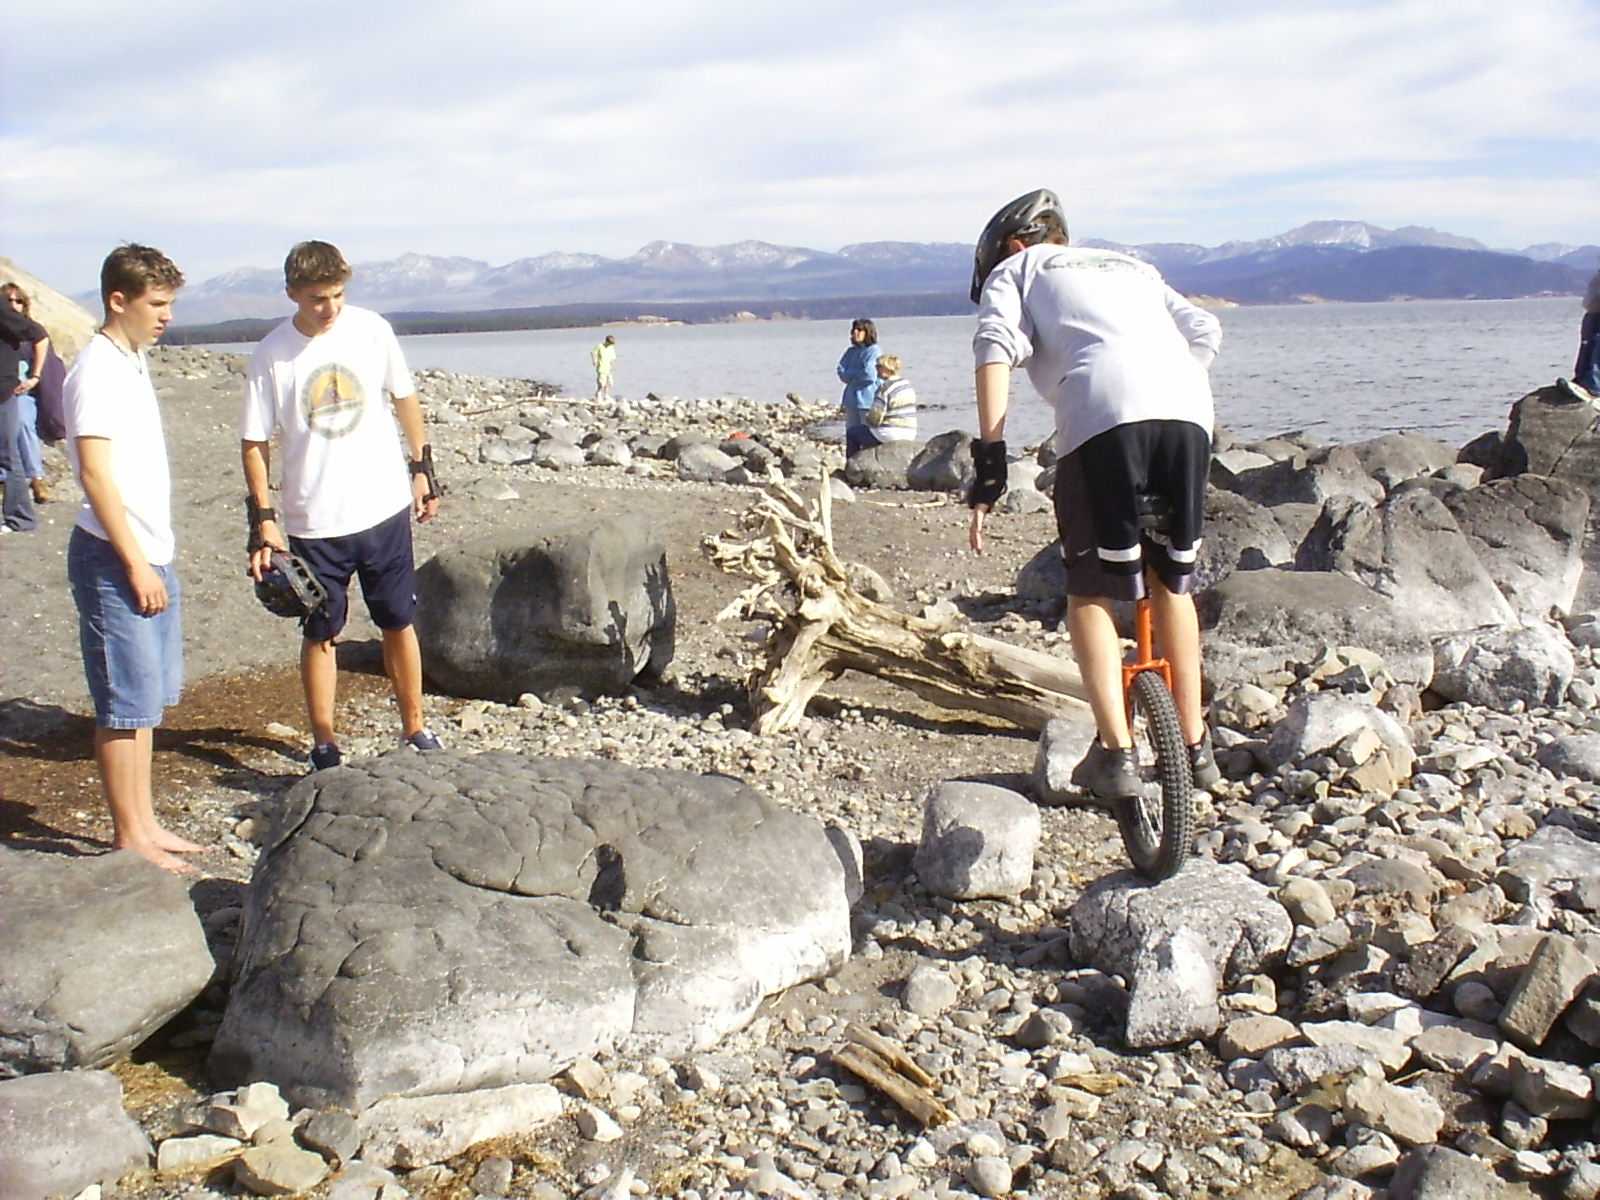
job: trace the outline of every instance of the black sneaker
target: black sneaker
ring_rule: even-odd
[[[1131,798],[1140,794],[1140,784],[1133,748],[1107,749],[1095,738],[1084,757],[1073,770],[1070,778],[1073,785],[1104,801],[1113,801]]]
[[[441,740],[431,729],[424,728],[402,739],[405,745],[422,752],[439,751],[445,749]]]
[[[315,772],[340,766],[342,762],[342,755],[339,745],[331,742],[318,745],[313,748],[310,754],[311,771]]]
[[[1203,789],[1209,789],[1221,781],[1222,776],[1214,756],[1211,733],[1208,728],[1198,743],[1188,747],[1194,786]]]

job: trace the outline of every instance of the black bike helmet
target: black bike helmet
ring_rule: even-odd
[[[974,268],[970,297],[974,304],[979,302],[983,287],[990,273],[1007,257],[1005,243],[1009,237],[1027,238],[1045,232],[1045,226],[1039,221],[1042,214],[1055,213],[1065,231],[1066,219],[1059,200],[1055,193],[1047,189],[1039,189],[1019,197],[997,211],[985,227],[976,244]]]

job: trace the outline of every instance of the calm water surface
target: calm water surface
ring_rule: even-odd
[[[1511,301],[1463,301],[1236,308],[1220,311],[1225,341],[1211,373],[1219,422],[1247,438],[1303,428],[1324,441],[1351,441],[1392,430],[1415,430],[1456,444],[1504,423],[1509,404],[1525,393],[1571,371],[1581,313],[1576,297]],[[414,336],[401,339],[411,365],[484,375],[525,377],[553,383],[576,395],[593,389],[588,351],[606,331],[618,337],[615,388],[623,396],[701,397],[735,394],[774,402],[795,391],[809,399],[837,397],[834,366],[848,343],[848,322],[795,321],[693,326],[645,326]],[[880,346],[901,356],[923,407],[923,437],[955,426],[975,431],[970,344],[972,317],[928,317],[879,320]],[[1013,443],[1039,440],[1052,428],[1049,410],[1024,383],[1015,393],[1007,433]]]

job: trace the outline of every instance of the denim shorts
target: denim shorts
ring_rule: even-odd
[[[166,610],[152,616],[141,615],[123,564],[110,543],[78,527],[70,535],[67,557],[68,577],[79,614],[80,642],[86,677],[99,727],[124,730],[155,727],[160,723],[164,707],[178,703],[183,676],[179,579],[171,565],[152,567],[162,579],[169,597]]]
[[[324,538],[289,537],[290,550],[303,560],[327,591],[327,602],[302,626],[304,639],[316,642],[330,641],[344,628],[348,615],[348,589],[352,575],[359,577],[366,606],[374,623],[383,631],[396,631],[412,625],[417,605],[410,505],[393,516],[357,534]]]

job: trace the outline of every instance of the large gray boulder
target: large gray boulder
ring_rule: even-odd
[[[1394,600],[1434,636],[1482,626],[1516,624],[1514,613],[1444,503],[1424,487],[1403,487],[1376,509],[1349,500],[1328,502],[1316,527],[1301,546],[1295,564],[1305,570],[1332,570],[1349,576]]]
[[[84,859],[0,849],[0,1019],[0,1077],[106,1064],[124,1057],[192,1001],[210,982],[216,967],[185,884],[129,850]]]
[[[1433,673],[1433,649],[1429,637],[1413,615],[1388,598],[1346,576],[1330,572],[1267,570],[1237,572],[1196,598],[1204,635],[1202,642],[1206,679],[1214,691],[1250,681],[1258,674],[1282,669],[1286,663],[1314,663],[1324,647],[1360,646],[1380,655],[1397,680],[1426,687]]]
[[[1571,482],[1591,498],[1600,494],[1600,407],[1583,401],[1569,389],[1553,385],[1528,394],[1514,404],[1498,460],[1490,467],[1489,476],[1497,478],[1526,474],[1543,475]],[[1590,506],[1583,551],[1584,570],[1575,604],[1580,609],[1600,607],[1600,506]]]
[[[886,490],[907,490],[910,486],[907,479],[908,468],[921,452],[924,446],[917,442],[890,442],[859,451],[847,459],[844,470],[845,481],[853,487]]]
[[[725,453],[714,444],[706,443],[692,443],[682,447],[676,457],[676,470],[678,479],[691,482],[716,483],[724,482],[728,472],[741,465],[743,461]]]
[[[1228,483],[1218,478],[1218,483],[1262,505],[1271,506],[1286,503],[1324,503],[1331,498],[1348,498],[1371,504],[1382,500],[1384,487],[1365,473],[1355,452],[1348,447],[1336,446],[1299,453],[1265,467],[1242,471]]]
[[[212,1050],[211,1071],[224,1084],[269,1077],[297,1104],[362,1109],[384,1097],[442,1094],[544,1081],[578,1058],[606,1052],[680,1054],[704,1048],[751,1019],[763,997],[837,969],[851,945],[844,867],[820,823],[780,807],[729,777],[634,769],[605,761],[439,753],[398,753],[310,776],[288,792],[248,891],[228,1008]]]
[[[453,694],[511,702],[521,694],[574,686],[588,693],[617,692],[642,673],[660,674],[672,660],[676,614],[663,543],[653,531],[634,521],[604,520],[595,523],[469,542],[445,549],[417,570],[418,609],[417,626],[425,672],[436,685]]]
[[[84,1070],[24,1077],[0,1082],[0,1200],[44,1200],[48,1197],[73,1197],[92,1184],[111,1184],[128,1171],[147,1166],[152,1149],[147,1137],[122,1108],[122,1083],[109,1072]]]
[[[1294,549],[1270,509],[1232,492],[1213,488],[1208,490],[1202,543],[1196,568],[1197,588],[1208,588],[1237,570],[1252,570],[1293,563]]]
[[[1131,989],[1125,1038],[1130,1046],[1141,1048],[1174,1044],[1214,1033],[1221,1027],[1220,990],[1276,961],[1289,946],[1294,926],[1290,916],[1266,888],[1237,869],[1195,860],[1173,877],[1154,886],[1126,872],[1108,876],[1090,887],[1070,909],[1070,948],[1074,959],[1129,980]]]
[[[914,490],[950,492],[964,490],[973,480],[975,470],[971,456],[972,435],[962,430],[951,430],[931,438],[913,460],[907,470],[908,485]]]
[[[1591,505],[1590,495],[1574,483],[1544,476],[1524,474],[1453,492],[1442,499],[1491,578],[1522,619],[1543,619],[1553,610],[1565,615],[1573,609],[1583,569],[1582,546]]]
[[[1410,432],[1392,432],[1361,442],[1349,444],[1348,448],[1355,456],[1362,470],[1389,492],[1409,480],[1429,475],[1455,463],[1457,459],[1456,449],[1434,439]]]
[[[1504,712],[1516,701],[1528,707],[1560,705],[1574,674],[1575,662],[1570,643],[1560,631],[1543,623],[1519,628],[1481,630],[1444,637],[1435,643],[1435,666],[1431,690],[1447,701],[1462,701]]]

